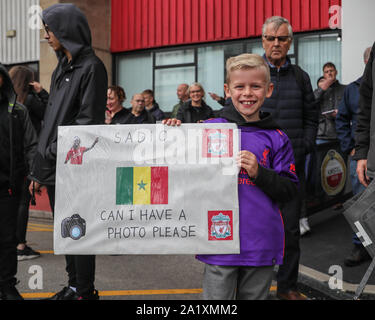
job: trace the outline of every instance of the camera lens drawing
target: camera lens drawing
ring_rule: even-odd
[[[69,237],[74,240],[78,240],[85,235],[86,231],[86,223],[84,219],[82,218],[77,214],[73,214],[72,216],[64,219],[61,224],[61,234],[63,238],[65,238]]]

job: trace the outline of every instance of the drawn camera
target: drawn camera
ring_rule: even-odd
[[[77,240],[84,236],[86,232],[86,223],[84,219],[82,218],[77,214],[73,214],[72,216],[64,219],[61,224],[61,234],[63,238],[65,238],[69,237],[74,240]]]

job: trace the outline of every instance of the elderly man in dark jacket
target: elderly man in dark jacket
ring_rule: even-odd
[[[17,281],[15,277],[17,273],[17,239],[16,235],[17,213],[24,180],[28,173],[28,169],[26,163],[30,166],[36,150],[37,142],[37,136],[27,111],[25,107],[16,103],[16,97],[11,80],[5,67],[0,64],[0,175],[0,298],[4,300],[21,300],[22,298],[15,287]]]
[[[52,209],[54,209],[55,193],[55,181],[57,138],[57,127],[65,125],[87,125],[104,124],[106,97],[108,83],[106,70],[102,62],[95,54],[91,46],[91,33],[86,17],[77,7],[71,4],[55,4],[43,11],[42,17],[45,28],[45,38],[58,57],[58,64],[52,75],[49,100],[44,119],[44,124],[41,131],[37,153],[31,175],[36,190],[38,191],[41,185],[46,185]],[[95,269],[95,256],[86,255],[78,256],[68,255],[65,260],[70,284],[51,298],[57,300],[98,299],[98,294],[94,287]]]
[[[272,96],[266,100],[262,107],[262,111],[270,112],[281,127],[289,137],[293,146],[296,163],[296,172],[300,181],[300,191],[294,199],[280,208],[284,218],[285,236],[285,251],[283,265],[279,267],[277,278],[278,285],[277,292],[278,298],[289,300],[301,300],[305,298],[296,289],[300,254],[299,240],[300,236],[299,221],[304,199],[304,182],[305,178],[304,169],[306,154],[310,152],[314,146],[318,121],[318,116],[309,75],[297,66],[293,65],[287,55],[292,42],[293,34],[291,26],[287,19],[275,16],[268,19],[263,26],[263,47],[265,51],[264,58],[270,67],[271,75],[271,80],[274,84],[274,90]]]

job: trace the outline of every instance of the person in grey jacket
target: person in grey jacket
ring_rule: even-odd
[[[103,63],[95,54],[91,45],[91,32],[87,20],[82,11],[72,4],[56,4],[49,7],[42,12],[42,17],[45,29],[45,38],[56,53],[58,60],[58,64],[52,75],[49,100],[45,114],[43,126],[40,134],[37,152],[31,172],[31,177],[33,181],[30,186],[31,192],[34,186],[35,192],[40,192],[41,185],[46,185],[52,210],[54,210],[55,194],[55,183],[57,148],[57,126],[76,125],[87,125],[104,124],[106,102],[108,82],[106,70]],[[100,297],[94,287],[95,271],[95,256],[89,255],[66,255],[66,269],[68,273],[69,285],[53,296],[51,300],[96,300]]]
[[[319,104],[319,122],[317,136],[317,144],[323,143],[330,140],[334,140],[337,138],[335,121],[338,110],[338,107],[342,98],[346,86],[339,83],[337,79],[337,70],[335,64],[328,62],[323,65],[323,71],[324,79],[318,83],[318,88],[314,92],[315,98]]]

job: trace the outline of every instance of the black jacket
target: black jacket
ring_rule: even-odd
[[[177,119],[182,121],[182,123],[196,123],[200,121],[206,120],[214,117],[213,109],[209,106],[202,100],[202,104],[201,107],[193,107],[190,100],[187,101],[182,104],[177,113]]]
[[[147,110],[152,116],[155,120],[156,121],[160,121],[166,118],[165,114],[164,113],[160,108],[158,103],[155,102],[153,106],[150,110]]]
[[[127,120],[126,123],[129,124],[153,124],[157,122],[151,113],[146,111],[146,109],[143,109],[142,113],[138,116],[137,117],[135,116],[131,113],[131,109],[129,109],[130,113],[130,115]]]
[[[55,177],[57,142],[57,126],[72,125],[85,125],[104,124],[106,97],[108,83],[106,70],[102,62],[95,54],[91,46],[91,35],[87,19],[77,7],[71,4],[55,4],[44,10],[42,16],[44,23],[48,25],[50,29],[63,46],[72,54],[72,59],[69,63],[62,51],[56,52],[58,59],[58,64],[52,75],[49,101],[45,114],[44,121],[39,140],[37,153],[31,175],[32,179],[42,184],[55,184]]]
[[[339,81],[336,81],[325,91],[318,87],[314,92],[315,98],[319,106],[319,122],[317,136],[318,139],[329,140],[333,140],[337,138],[336,127],[336,118],[329,114],[322,114],[322,113],[336,109],[338,109],[340,103],[343,96],[344,92],[346,86],[339,83]]]
[[[374,62],[375,56],[375,42],[370,53],[370,57],[366,66],[360,88],[360,93],[359,106],[357,118],[357,124],[355,134],[355,150],[356,150],[354,158],[356,160],[367,159],[367,175],[371,178],[375,178],[375,100],[373,96],[373,91],[375,75],[375,66]]]
[[[111,124],[126,124],[131,116],[131,112],[127,109],[126,108],[122,108],[121,110],[114,115],[111,121]]]
[[[271,97],[265,100],[261,110],[272,114],[273,118],[281,127],[288,136],[293,146],[295,160],[298,167],[304,166],[306,154],[314,149],[318,123],[318,113],[309,75],[301,69],[302,73],[302,83],[297,83],[296,69],[292,67],[289,57],[287,65],[278,69],[274,67],[270,67],[271,79],[274,85],[274,89]]]
[[[152,124],[156,122],[155,119],[150,112],[148,112],[144,109],[141,114],[137,117],[134,116],[131,111],[133,109],[129,108],[130,109],[123,108],[122,110],[115,114],[115,115],[112,119],[111,124]]]
[[[11,80],[5,68],[0,63],[0,73],[4,79],[4,83],[0,90],[0,181],[0,197],[13,192],[17,193],[21,191],[24,180],[28,173],[28,169],[31,165],[36,151],[37,141],[36,134],[26,108],[22,105],[16,103],[16,97]]]

